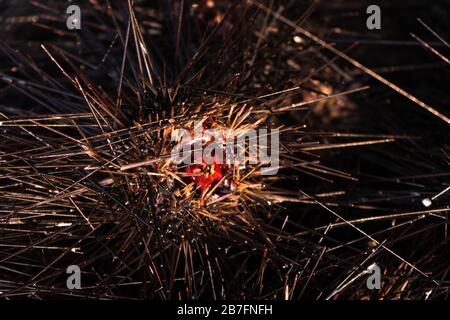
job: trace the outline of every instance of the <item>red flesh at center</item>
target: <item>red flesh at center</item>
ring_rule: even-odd
[[[191,165],[186,168],[186,173],[188,173],[190,177],[193,181],[202,191],[208,188],[212,185],[219,181],[223,176],[222,170],[222,166],[216,163],[210,164],[203,163],[201,164],[195,164]]]

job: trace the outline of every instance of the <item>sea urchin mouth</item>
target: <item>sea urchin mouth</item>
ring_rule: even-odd
[[[186,172],[188,175],[199,189],[204,190],[208,188],[216,183],[221,180],[223,176],[222,165],[216,163],[208,164],[204,162],[200,164],[194,164],[190,165],[186,168]]]

